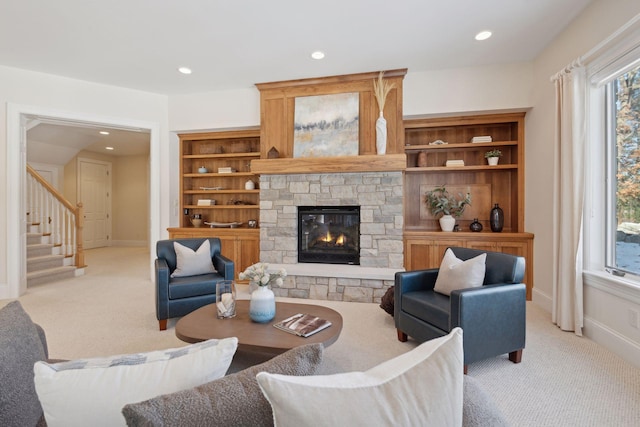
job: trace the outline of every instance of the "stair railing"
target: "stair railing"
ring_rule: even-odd
[[[62,254],[66,257],[73,257],[73,265],[79,268],[86,266],[84,262],[83,235],[84,220],[82,203],[78,203],[75,207],[37,172],[31,166],[27,165],[27,213],[30,224],[35,225],[39,224],[43,235],[48,235],[52,244],[60,247]]]

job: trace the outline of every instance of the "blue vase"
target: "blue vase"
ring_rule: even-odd
[[[249,316],[252,321],[259,323],[266,323],[270,321],[275,317],[276,311],[275,296],[272,290],[265,286],[261,286],[251,294],[249,309]]]

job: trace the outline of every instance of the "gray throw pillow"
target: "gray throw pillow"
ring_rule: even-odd
[[[314,375],[322,362],[323,348],[322,344],[308,344],[290,350],[266,362],[191,389],[156,397],[142,402],[125,405],[122,411],[128,426],[193,426],[225,425],[234,426],[273,426],[273,417],[271,407],[261,391],[256,379],[257,372],[266,372],[287,375]]]
[[[0,426],[35,426],[42,416],[43,412],[35,390],[33,365],[37,362],[46,359],[46,352],[36,326],[17,300],[0,309],[0,376],[2,383],[0,387]]]
[[[463,425],[469,427],[509,427],[509,424],[501,412],[493,401],[480,386],[477,380],[465,374],[464,378],[463,407]]]

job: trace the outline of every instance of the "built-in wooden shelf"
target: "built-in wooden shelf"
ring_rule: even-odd
[[[492,166],[484,164],[486,165],[474,165],[455,167],[440,166],[432,167],[407,167],[406,172],[409,173],[434,172],[445,172],[458,171],[462,172],[477,171],[505,170],[517,169],[519,165],[513,164],[501,164]]]
[[[259,205],[249,205],[245,204],[231,205],[219,205],[214,205],[185,205],[184,207],[189,209],[212,210],[216,210],[233,209],[237,210],[252,209],[259,209]]]
[[[388,154],[386,155],[368,155],[314,158],[292,158],[270,159],[257,159],[251,161],[251,172],[257,174],[267,174],[271,175],[284,174],[329,173],[366,172],[404,171],[406,167],[406,154]]]

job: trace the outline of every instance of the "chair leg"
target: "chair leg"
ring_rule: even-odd
[[[159,320],[159,330],[166,330],[167,328],[167,319],[161,319],[163,320]]]
[[[463,370],[463,374],[466,375],[468,374],[468,365],[465,364]]]
[[[397,328],[397,332],[398,340],[402,342],[406,342],[408,339],[408,338],[407,334],[398,329]]]
[[[509,360],[513,362],[514,363],[520,363],[522,358],[523,349],[520,349],[509,353]]]

